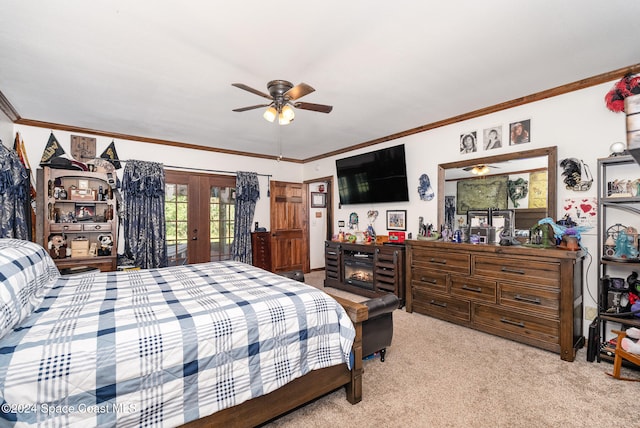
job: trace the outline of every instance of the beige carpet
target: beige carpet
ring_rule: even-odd
[[[384,363],[377,359],[364,361],[363,401],[355,405],[347,403],[343,389],[333,392],[266,425],[270,427],[325,427],[334,426],[427,427],[640,427],[640,417],[635,414],[640,395],[640,383],[619,381],[609,377],[604,372],[613,369],[610,363],[590,363],[586,361],[586,349],[580,350],[574,362],[563,362],[557,354],[496,337],[422,315],[399,309],[394,312],[394,338]],[[322,288],[323,271],[306,275],[306,283]],[[327,287],[329,293],[345,296],[350,294]],[[623,369],[626,375],[640,377],[640,372]],[[361,296],[351,296],[361,301]]]

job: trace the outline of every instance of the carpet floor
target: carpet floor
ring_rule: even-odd
[[[606,375],[613,367],[608,363],[591,363],[586,361],[586,349],[580,350],[574,362],[562,361],[557,354],[459,326],[416,313],[409,314],[403,308],[394,311],[394,338],[384,363],[377,358],[364,361],[363,401],[355,405],[349,404],[342,388],[264,425],[268,427],[381,426],[386,427],[553,427],[640,426],[638,416],[630,410],[637,404],[640,384],[616,380]],[[324,271],[305,274],[305,282],[323,289]],[[327,292],[361,302],[365,298],[327,287]],[[623,368],[625,375],[640,378],[640,372]]]

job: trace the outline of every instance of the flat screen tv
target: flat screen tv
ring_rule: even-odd
[[[404,145],[400,145],[336,160],[336,165],[340,203],[344,205],[351,204],[365,204],[391,202],[409,202],[405,157],[405,150]]]

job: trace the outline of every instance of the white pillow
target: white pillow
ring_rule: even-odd
[[[0,338],[9,332],[37,309],[42,302],[47,291],[60,276],[58,269],[48,253],[42,246],[29,241],[14,239],[0,239]]]

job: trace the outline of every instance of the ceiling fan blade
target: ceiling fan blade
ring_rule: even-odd
[[[245,90],[252,93],[263,97],[271,100],[273,99],[271,96],[265,93],[241,83],[232,83],[232,86]]]
[[[243,112],[249,110],[255,109],[263,107],[266,107],[272,104],[259,104],[261,105],[256,105],[240,108],[234,109],[231,111],[238,112]]]
[[[298,102],[294,104],[294,107],[301,109],[309,110],[319,112],[325,113],[329,113],[331,112],[333,107],[328,105],[317,104],[313,103]]]
[[[286,99],[291,100],[295,100],[302,97],[315,91],[315,89],[309,85],[305,83],[301,83],[286,91],[283,95]]]

